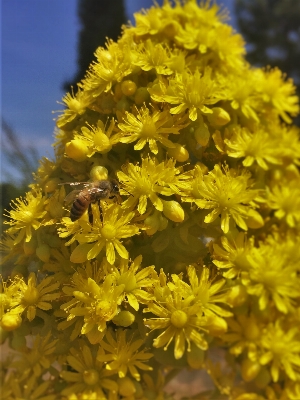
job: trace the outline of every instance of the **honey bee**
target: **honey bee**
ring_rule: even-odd
[[[114,179],[110,180],[99,180],[92,182],[67,182],[62,184],[68,184],[72,186],[79,185],[83,185],[83,188],[78,190],[74,190],[67,195],[65,199],[65,203],[69,203],[73,202],[72,207],[70,213],[70,218],[73,222],[77,220],[88,210],[89,222],[92,223],[93,221],[93,217],[91,208],[91,204],[98,202],[100,206],[100,200],[117,198],[119,195],[119,184],[117,180]]]

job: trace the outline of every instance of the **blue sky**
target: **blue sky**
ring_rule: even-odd
[[[18,134],[23,145],[32,144],[38,149],[40,156],[52,157],[53,153],[51,145],[53,141],[54,124],[52,111],[62,109],[61,105],[57,104],[65,94],[62,88],[63,83],[67,80],[72,79],[76,71],[76,47],[79,24],[77,16],[77,0],[2,0],[0,5],[2,22],[1,41],[1,56],[2,60],[1,83],[1,111],[2,116]],[[153,0],[126,0],[126,8],[128,19],[132,19],[133,12],[151,6]],[[218,1],[230,10],[232,18],[231,23],[235,24],[233,13],[233,0]],[[7,166],[3,158],[1,179],[5,179],[5,170]]]

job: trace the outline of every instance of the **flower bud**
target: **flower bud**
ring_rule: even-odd
[[[197,142],[199,144],[202,146],[206,146],[208,143],[210,137],[210,133],[208,128],[206,124],[203,124],[195,130],[194,135]]]
[[[134,98],[134,101],[136,105],[141,105],[149,101],[150,97],[149,93],[146,87],[141,87],[136,90]]]
[[[66,144],[65,148],[65,152],[68,157],[78,162],[84,161],[87,157],[88,152],[88,148],[86,144],[83,140],[77,139],[73,140],[72,140]]]
[[[135,315],[128,311],[120,311],[112,320],[114,324],[118,326],[127,327],[131,325],[135,320]]]
[[[228,289],[227,294],[226,292],[227,297],[226,301],[229,305],[233,307],[237,307],[243,304],[246,300],[248,296],[247,292],[245,287],[241,285],[237,285]]]
[[[95,166],[91,169],[90,173],[90,177],[93,181],[100,180],[106,180],[108,177],[108,171],[105,167],[101,166]]]
[[[130,102],[127,98],[126,96],[122,96],[122,97],[116,104],[116,109],[120,111],[130,111],[131,105],[130,107]]]
[[[189,153],[185,148],[185,147],[177,143],[175,143],[175,147],[173,148],[168,148],[167,152],[169,156],[173,158],[177,161],[179,162],[183,162],[187,161],[189,157]]]
[[[155,232],[160,231],[166,229],[166,228],[168,224],[168,220],[164,217],[163,217],[162,213],[155,209],[154,213],[145,219],[145,224],[147,228],[146,232],[149,236],[154,234]]]
[[[264,226],[264,221],[261,215],[256,211],[252,209],[251,208],[248,212],[246,223],[249,228],[254,229],[258,229]]]
[[[50,248],[48,244],[42,244],[36,248],[36,254],[39,259],[44,262],[48,262],[50,257]]]
[[[208,315],[207,318],[207,326],[206,326],[209,332],[212,336],[220,336],[226,332],[227,330],[227,322],[222,318],[216,315]]]
[[[133,396],[135,394],[136,390],[135,386],[132,380],[128,377],[123,377],[125,378],[120,378],[118,379],[119,393],[120,395],[125,397],[129,396]]]
[[[184,211],[183,209],[178,202],[174,201],[168,201],[162,200],[163,206],[163,214],[169,219],[174,222],[182,222],[184,219]]]
[[[6,331],[12,331],[16,329],[21,325],[22,321],[22,319],[20,315],[19,314],[7,313],[8,314],[4,314],[1,320],[0,324],[3,330]]]
[[[246,340],[250,341],[254,341],[260,337],[261,333],[255,317],[251,316],[247,321],[247,323],[244,330],[244,333]]]
[[[253,380],[258,374],[261,368],[261,365],[257,362],[252,361],[248,359],[244,359],[242,363],[241,370],[242,378],[243,378],[245,382],[249,382]]]
[[[212,114],[208,114],[207,117],[208,121],[213,125],[222,126],[227,124],[231,119],[229,114],[223,109],[219,107],[216,107],[212,108],[213,113]]]
[[[126,80],[121,83],[121,89],[124,95],[126,96],[130,96],[134,95],[137,89],[136,83],[130,80]]]
[[[267,368],[266,367],[262,367],[259,372],[255,378],[254,382],[257,387],[261,389],[262,389],[266,388],[269,384],[271,380],[271,375]]]

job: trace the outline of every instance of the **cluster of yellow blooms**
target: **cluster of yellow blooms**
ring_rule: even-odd
[[[194,399],[267,400],[300,400],[300,152],[299,129],[290,123],[300,110],[294,84],[277,69],[252,68],[245,60],[245,45],[242,38],[226,23],[227,13],[209,2],[165,0],[163,5],[135,14],[136,26],[125,26],[118,42],[108,41],[107,46],[96,50],[96,62],[92,63],[77,91],[64,97],[66,108],[58,118],[54,161],[43,158],[27,196],[13,202],[1,248],[7,253],[3,262],[15,264],[9,276],[3,276],[1,295],[1,339],[10,349],[2,367],[2,399],[67,400],[161,400],[174,398],[164,391],[165,384],[182,369],[207,371],[214,385],[210,392],[194,395]],[[107,180],[116,179],[120,186],[120,198],[97,201],[79,218],[70,218],[70,206],[64,203],[71,188],[63,183]]]

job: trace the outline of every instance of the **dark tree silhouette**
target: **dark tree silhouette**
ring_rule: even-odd
[[[277,66],[289,76],[293,78],[299,90],[300,81],[300,0],[236,0],[235,6],[238,23],[241,33],[244,37],[248,45],[248,53],[247,58],[249,62],[258,66],[270,65],[271,66]]]
[[[76,84],[83,79],[90,63],[94,60],[94,53],[97,47],[105,45],[107,37],[117,40],[121,32],[121,27],[126,21],[125,11],[123,3],[123,0],[78,0],[78,15],[81,25],[81,29],[79,33],[78,45],[78,56],[77,60],[78,68],[76,75],[68,82],[64,83],[64,89],[69,91],[72,85],[76,90]]]

